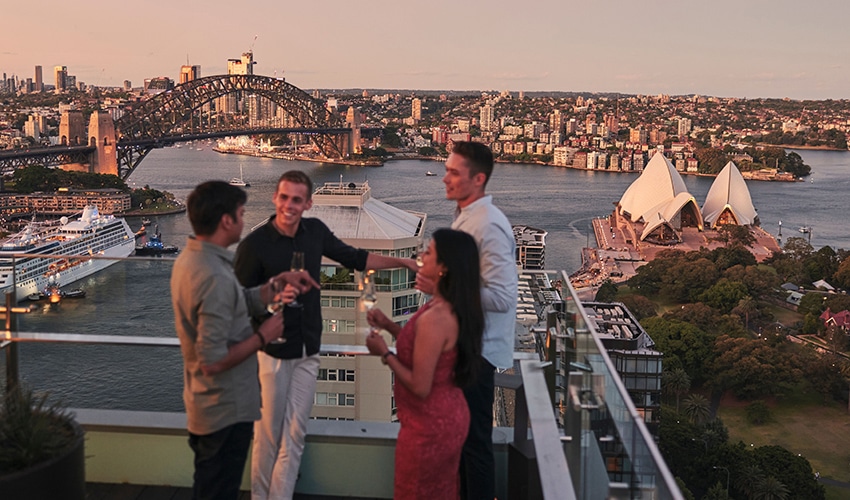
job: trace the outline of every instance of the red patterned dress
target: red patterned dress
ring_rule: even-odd
[[[457,348],[441,353],[435,371],[431,392],[425,400],[421,400],[400,383],[396,381],[394,391],[401,427],[396,445],[395,464],[394,499],[459,499],[459,466],[462,447],[469,429],[469,411],[462,390],[453,383],[453,375],[457,352]],[[398,360],[408,367],[412,367],[417,320],[432,304],[428,303],[415,314],[399,333],[396,344]]]

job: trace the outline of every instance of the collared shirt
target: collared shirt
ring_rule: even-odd
[[[232,269],[232,253],[220,246],[190,237],[174,264],[170,284],[176,331],[180,341],[184,365],[184,400],[188,421],[187,425],[189,432],[199,435],[209,434],[236,423],[253,421],[260,418],[260,399],[257,358],[253,355],[229,369],[215,375],[207,376],[202,373],[201,366],[213,364],[226,356],[230,346],[246,339],[253,334],[249,312],[257,314],[264,308],[258,289],[246,290],[239,283]]]
[[[268,222],[247,236],[237,247],[234,269],[243,286],[256,286],[264,283],[273,276],[290,269],[292,251],[302,251],[305,256],[305,268],[316,281],[320,283],[320,269],[323,256],[330,258],[344,266],[362,271],[366,266],[368,252],[351,246],[339,240],[321,220],[314,218],[302,218],[294,237],[283,235],[275,228],[273,215]],[[320,350],[322,327],[321,304],[321,290],[313,289],[297,298],[303,307],[284,307],[284,335],[287,342],[280,344],[268,344],[264,351],[271,356],[284,359],[292,359],[315,354]]]
[[[500,368],[508,368],[513,365],[518,279],[515,257],[516,252],[513,231],[507,218],[492,202],[492,196],[486,195],[463,208],[457,215],[451,227],[471,234],[479,246],[482,285],[481,300],[485,318],[485,326],[482,345],[482,356],[494,366]]]

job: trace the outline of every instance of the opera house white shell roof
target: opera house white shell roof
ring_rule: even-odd
[[[688,192],[683,180],[670,161],[660,153],[656,153],[652,157],[639,177],[627,189],[619,202],[621,211],[629,214],[632,222],[636,222],[643,218],[644,220],[658,211],[656,207],[673,199],[679,194]]]
[[[737,166],[730,160],[716,178],[708,192],[702,211],[704,220],[710,228],[715,228],[725,211],[727,213],[726,222],[733,222],[739,225],[750,225],[756,222],[757,214],[752,202],[751,197],[745,182]]]
[[[625,192],[619,203],[620,214],[628,214],[632,222],[644,221],[645,225],[640,238],[645,239],[648,235],[661,226],[665,224],[672,227],[670,223],[683,209],[690,204],[698,227],[702,229],[702,220],[698,205],[694,197],[689,193],[681,176],[669,160],[662,153],[656,153],[652,157],[639,178],[634,181]]]

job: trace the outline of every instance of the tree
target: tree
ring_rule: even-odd
[[[718,338],[714,346],[715,356],[711,365],[714,375],[711,384],[720,390],[730,390],[738,397],[744,399],[753,399],[764,396],[783,394],[797,383],[801,375],[799,362],[793,354],[769,345],[761,339],[734,338],[724,335]]]
[[[747,247],[756,243],[756,239],[750,230],[749,227],[735,224],[726,224],[718,227],[716,240],[717,240],[723,243],[728,247],[736,246]]]
[[[834,285],[846,290],[850,290],[850,257],[845,257],[839,265],[837,270],[832,277],[832,280]]]
[[[700,394],[692,394],[685,399],[683,412],[691,421],[697,424],[701,424],[709,420],[710,416],[710,407],[708,399],[704,396]]]
[[[727,278],[722,278],[701,294],[699,298],[708,305],[717,309],[723,314],[727,314],[742,300],[748,298],[748,291],[746,286],[742,283],[728,280]]]
[[[771,475],[763,478],[754,485],[752,498],[755,500],[786,500],[789,496],[789,489],[780,481]]]
[[[617,293],[617,285],[613,283],[610,279],[606,279],[600,286],[596,293],[595,300],[597,302],[612,302],[616,299]]]
[[[728,247],[724,247],[713,250],[709,253],[709,258],[715,263],[719,270],[724,271],[736,265],[747,266],[752,266],[756,265],[756,260],[752,252],[740,244],[736,244]],[[741,226],[732,226],[736,228]]]
[[[690,378],[682,367],[669,370],[665,370],[662,374],[662,388],[665,393],[670,394],[674,394],[676,398],[676,411],[679,412],[679,406],[680,396],[687,393],[689,391],[691,384]]]
[[[714,336],[708,334],[696,327],[683,321],[655,317],[645,319],[642,324],[649,335],[655,342],[657,350],[665,354],[665,362],[671,369],[679,367],[684,369],[694,385],[700,385],[706,380],[708,372],[708,365],[714,357]]]
[[[382,144],[392,148],[397,148],[401,146],[401,139],[398,133],[398,128],[390,126],[386,126],[383,131],[381,140]]]
[[[783,248],[784,253],[792,257],[796,262],[802,262],[805,258],[809,256],[814,252],[814,248],[802,237],[789,237]]]
[[[702,497],[702,500],[728,500],[729,498],[728,494],[724,485],[718,482],[710,489],[709,489],[705,496]]]
[[[780,494],[782,489],[773,484],[763,485],[756,481],[752,498],[784,498],[822,500],[825,498],[825,488],[815,480],[812,468],[808,460],[780,446],[773,445],[757,447],[753,451],[753,457],[757,465],[763,472],[765,482],[770,477],[782,477],[782,484],[786,490],[786,497],[756,496],[761,492],[766,493]]]
[[[657,315],[657,309],[655,303],[643,295],[628,295],[620,298],[621,302],[626,306],[639,321],[645,318],[655,316]]]

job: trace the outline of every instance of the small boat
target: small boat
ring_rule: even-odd
[[[811,227],[807,226],[803,226],[799,228],[799,232],[805,234],[809,234],[811,231]]]
[[[151,220],[145,217],[143,218],[142,219],[142,223],[143,227],[149,226],[152,223]]]
[[[47,281],[48,283],[41,291],[30,294],[26,297],[29,301],[41,301],[45,300],[52,304],[57,303],[64,299],[70,299],[85,298],[86,292],[79,288],[66,291],[60,289],[60,273],[54,269],[49,275]]]
[[[243,187],[250,187],[250,184],[244,181],[243,176],[243,172],[242,165],[240,165],[240,177],[236,177],[232,178],[229,182],[229,184],[236,186]]]
[[[139,230],[135,232],[135,238],[137,239],[145,235],[146,233],[146,227],[143,225]]]
[[[178,253],[178,247],[173,245],[164,245],[162,242],[160,233],[157,225],[155,229],[154,234],[150,236],[148,240],[144,245],[136,246],[135,255],[140,256],[159,256],[163,254]]]
[[[436,176],[437,174],[430,171],[427,171],[425,175],[428,176]]]

